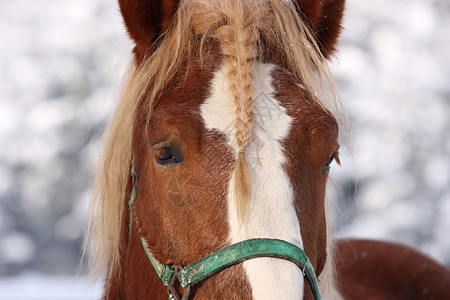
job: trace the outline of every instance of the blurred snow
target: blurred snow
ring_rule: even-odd
[[[0,278],[0,300],[81,300],[100,299],[101,295],[101,287],[98,285],[92,286],[90,282],[84,279],[76,279],[64,276],[50,276],[38,273],[26,272],[20,276],[16,276],[5,278]]]
[[[82,238],[90,192],[89,184],[101,134],[116,99],[129,57],[130,45],[121,21],[116,1],[104,0],[16,0],[0,2],[0,276],[0,299],[93,299],[99,293],[83,294],[85,283],[74,283],[70,279],[78,265]],[[342,142],[341,155],[342,167],[333,166],[332,174],[335,187],[330,190],[331,199],[338,207],[337,236],[373,237],[403,242],[418,248],[442,262],[450,264],[450,49],[450,3],[446,0],[380,0],[366,1],[348,0],[343,33],[338,54],[331,67],[351,123],[351,148]]]
[[[361,1],[348,1],[343,34],[337,60],[332,66],[342,100],[349,116],[352,129],[351,141],[352,151],[342,151],[343,168],[335,168],[335,181],[347,193],[333,191],[335,195],[343,195],[345,206],[340,209],[345,217],[339,221],[338,235],[387,239],[402,242],[417,247],[441,261],[450,264],[450,213],[448,209],[450,197],[450,88],[450,35],[450,3],[446,1],[394,1],[378,0],[367,3]]]
[[[80,247],[83,236],[90,193],[89,184],[102,130],[111,112],[128,59],[130,46],[121,21],[117,3],[105,0],[80,0],[76,1],[58,0],[15,0],[11,1],[0,1],[0,170],[0,276],[19,274],[25,270],[69,276],[75,272],[80,260]],[[35,275],[28,279],[32,281],[39,276]]]

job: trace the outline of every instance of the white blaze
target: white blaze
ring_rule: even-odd
[[[228,200],[228,218],[230,229],[229,242],[234,243],[253,238],[275,238],[285,240],[303,248],[298,218],[294,207],[292,186],[282,167],[286,160],[281,143],[289,134],[292,118],[286,114],[286,110],[274,97],[275,90],[272,86],[271,72],[275,66],[267,64],[256,64],[254,71],[254,82],[256,105],[254,112],[254,139],[246,149],[245,155],[252,174],[252,195],[247,212],[241,225],[238,221],[237,210],[235,203],[234,175],[229,183]],[[303,299],[303,288],[304,282],[301,270],[294,264],[285,260],[270,258],[258,258],[246,261],[243,265],[252,289],[254,299]],[[201,112],[207,129],[215,129],[225,134],[228,138],[228,143],[234,150],[235,157],[237,157],[238,149],[236,142],[234,125],[235,111],[232,94],[229,87],[226,68],[224,67],[215,73],[211,87],[211,96],[201,105]]]

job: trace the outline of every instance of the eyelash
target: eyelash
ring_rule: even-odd
[[[334,160],[336,160],[337,163],[340,164],[339,156],[339,152],[334,152],[333,154],[328,160],[325,164],[322,169],[322,171],[324,174],[328,174],[331,168],[331,165]]]
[[[161,148],[156,150],[156,152],[155,159],[158,164],[163,165],[177,164],[183,162],[184,157],[179,149],[171,147],[163,147]]]

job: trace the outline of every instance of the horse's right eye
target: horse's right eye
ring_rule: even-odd
[[[184,158],[182,154],[181,150],[177,149],[178,148],[166,146],[155,150],[155,160],[158,164],[163,165],[178,164],[182,162],[183,162]]]
[[[328,160],[325,164],[322,169],[322,171],[324,174],[328,174],[331,168],[331,164],[335,159],[337,163],[340,164],[339,156],[339,152],[337,151],[333,153],[333,154]]]

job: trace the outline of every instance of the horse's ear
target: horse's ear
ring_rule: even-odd
[[[328,58],[332,55],[336,48],[337,43],[341,30],[341,23],[344,11],[345,4],[345,0],[297,0],[297,7],[304,17],[306,17],[312,31],[315,34],[316,40],[322,53],[325,58]]]
[[[168,28],[175,12],[178,0],[119,0],[119,5],[128,33],[135,43],[134,53],[137,64],[140,64],[152,45],[164,30]]]

